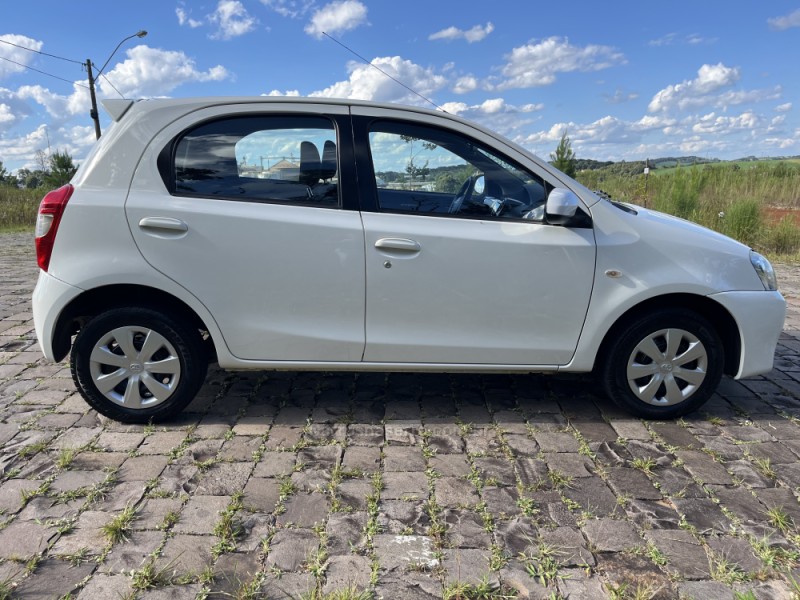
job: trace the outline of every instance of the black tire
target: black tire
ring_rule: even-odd
[[[601,372],[602,383],[608,396],[620,407],[639,417],[650,419],[673,419],[694,411],[707,401],[719,384],[724,368],[724,349],[719,336],[711,324],[703,317],[691,311],[682,309],[670,309],[639,317],[616,332],[619,337],[611,342]],[[641,377],[634,377],[641,372]]]
[[[200,334],[182,322],[148,308],[122,307],[101,314],[90,321],[79,333],[73,345],[71,355],[71,372],[75,383],[84,399],[98,412],[114,420],[129,423],[143,423],[166,420],[180,413],[192,400],[204,382],[207,371],[207,358]]]

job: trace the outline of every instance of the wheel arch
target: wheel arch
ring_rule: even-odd
[[[723,373],[732,376],[738,372],[741,355],[741,340],[738,326],[733,316],[725,307],[708,297],[683,293],[676,293],[663,295],[645,300],[629,309],[618,318],[606,333],[598,350],[595,362],[595,370],[602,367],[610,345],[632,321],[645,314],[650,314],[661,309],[686,309],[694,312],[704,318],[712,325],[722,342],[722,348],[724,359]]]
[[[52,345],[55,358],[58,362],[67,356],[71,346],[71,338],[87,323],[98,314],[117,307],[130,306],[147,308],[171,315],[174,319],[180,319],[199,332],[208,332],[209,330],[202,318],[188,305],[178,298],[162,290],[148,286],[133,284],[116,284],[91,289],[84,292],[72,300],[60,314],[54,330]],[[209,361],[216,361],[216,348],[210,332],[206,339]]]

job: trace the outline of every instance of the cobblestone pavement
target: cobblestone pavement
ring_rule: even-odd
[[[29,301],[36,275],[30,235],[4,234],[0,242],[0,598],[326,598],[443,598],[792,598],[800,589],[800,503],[800,267],[780,267],[779,274],[791,308],[772,374],[741,382],[725,379],[713,400],[700,413],[676,422],[646,422],[629,417],[598,396],[588,378],[508,376],[210,372],[209,381],[178,422],[155,426],[127,426],[101,418],[78,397],[65,364],[47,364],[36,349]]]

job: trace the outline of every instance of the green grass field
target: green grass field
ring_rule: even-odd
[[[591,189],[601,189],[618,200],[651,208],[693,221],[730,236],[778,260],[795,262],[800,261],[800,164],[793,161],[758,161],[752,162],[722,163],[654,170],[648,178],[643,175],[628,176],[609,173],[604,170],[583,171],[578,174],[578,180]]]

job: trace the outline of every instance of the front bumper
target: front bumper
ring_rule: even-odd
[[[783,328],[786,310],[786,303],[782,295],[777,291],[734,291],[715,294],[709,296],[728,310],[735,320],[739,329],[741,345],[740,363],[735,378],[738,379],[766,373],[772,370],[774,356],[778,340]]]
[[[54,334],[60,316],[71,301],[84,291],[66,283],[45,272],[40,270],[38,281],[33,293],[32,302],[34,325],[39,344],[44,355],[50,361],[56,360],[53,344]]]

